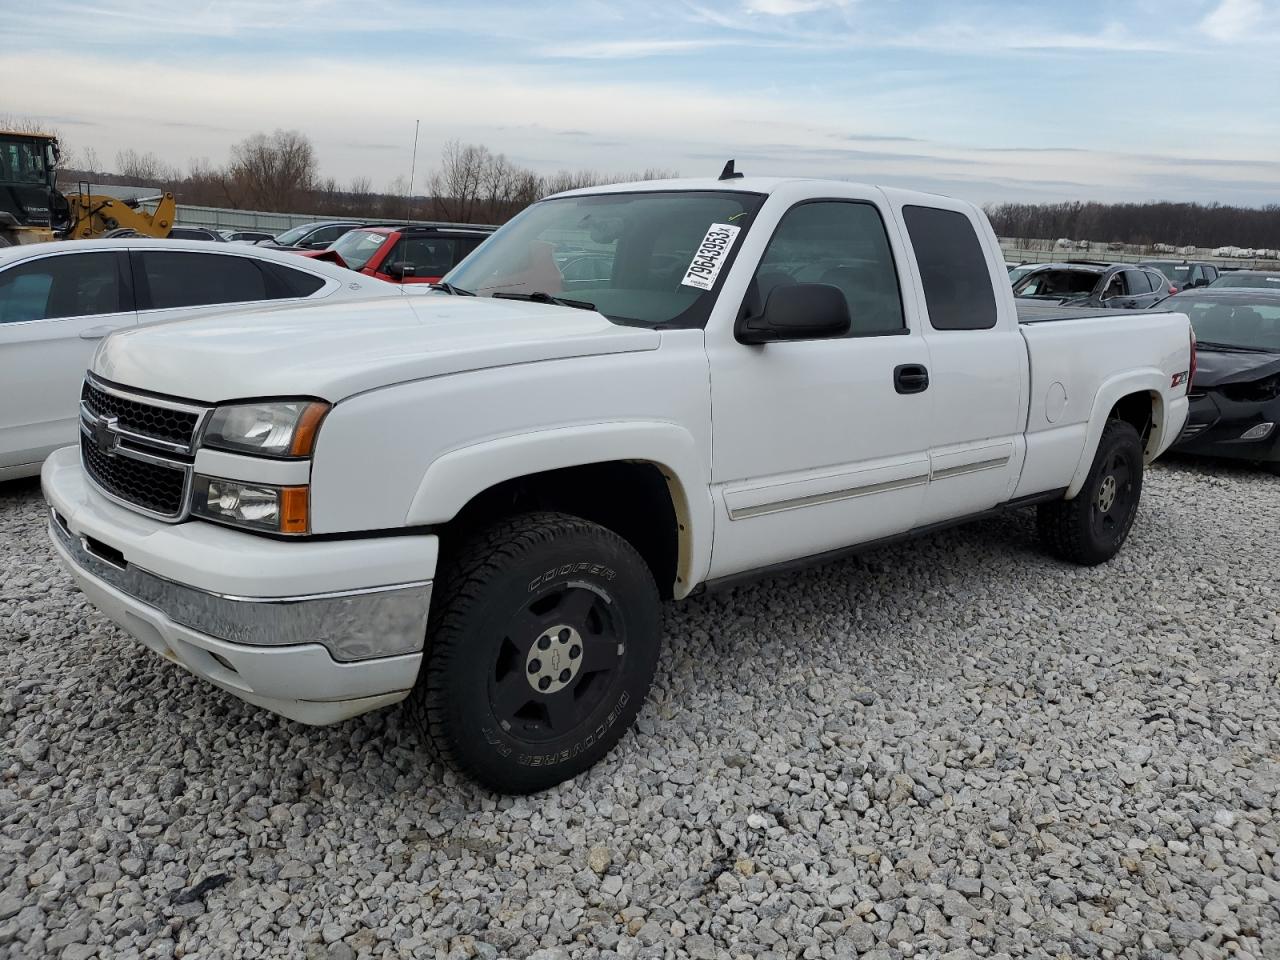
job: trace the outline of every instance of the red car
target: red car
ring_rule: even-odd
[[[432,283],[438,281],[491,234],[495,228],[469,225],[441,225],[437,226],[384,226],[352,229],[324,250],[299,252],[303,256],[327,260],[388,282],[407,283]]]

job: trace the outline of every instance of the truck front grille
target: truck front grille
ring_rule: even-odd
[[[82,435],[81,444],[82,460],[88,474],[99,487],[116,498],[164,518],[176,519],[183,513],[188,470],[145,462],[128,456],[103,454],[89,437]]]
[[[82,464],[89,478],[102,493],[121,504],[170,523],[184,519],[188,515],[195,446],[200,428],[209,408],[163,398],[140,394],[88,376],[82,389],[80,416],[80,443]]]
[[[143,436],[155,438],[169,443],[188,446],[192,443],[199,418],[198,412],[145,403],[110,392],[86,379],[82,388],[82,403],[97,417],[116,417],[121,428]]]

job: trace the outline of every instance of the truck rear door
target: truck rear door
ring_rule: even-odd
[[[929,390],[933,394],[934,412],[926,429],[931,478],[919,520],[921,526],[993,508],[1011,496],[1024,454],[1028,369],[1026,349],[1018,330],[1015,304],[994,238],[973,207],[937,198],[937,206],[908,202],[897,208],[914,257],[924,301],[922,331],[931,356]]]

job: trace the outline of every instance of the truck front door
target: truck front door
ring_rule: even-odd
[[[713,416],[713,473],[717,518],[710,575],[716,577],[812,555],[909,530],[917,521],[928,478],[927,439],[935,402],[928,386],[929,352],[920,328],[914,299],[895,266],[906,257],[896,230],[887,229],[882,192],[850,185],[845,196],[799,200],[799,189],[776,191],[759,215],[738,262],[745,269],[759,258],[741,299],[722,303],[707,333]],[[773,289],[795,283],[827,283],[843,291],[853,324],[846,337],[749,345],[736,341],[731,311],[760,314]],[[737,283],[726,285],[722,301],[744,288]]]

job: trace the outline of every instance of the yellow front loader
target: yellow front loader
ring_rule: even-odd
[[[176,204],[173,195],[168,193],[150,199],[159,201],[153,213],[141,209],[139,200],[123,200],[90,191],[88,184],[82,183],[75,193],[61,194],[56,185],[60,149],[56,137],[49,133],[0,130],[0,247],[62,239],[86,239],[121,234],[163,238],[169,235],[175,218]]]
[[[102,195],[89,193],[83,190],[64,195],[69,207],[69,226],[63,235],[65,239],[84,239],[102,237],[116,233],[159,238],[167,237],[173,225],[177,205],[172,194],[167,192],[160,196],[155,212],[149,213],[139,207],[139,201],[125,201]]]

